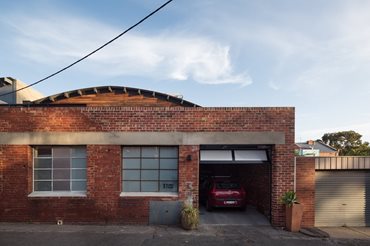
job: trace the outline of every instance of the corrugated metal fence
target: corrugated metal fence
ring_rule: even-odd
[[[339,156],[337,157],[316,157],[315,160],[315,169],[318,170],[347,170],[366,169],[370,169],[370,156]]]

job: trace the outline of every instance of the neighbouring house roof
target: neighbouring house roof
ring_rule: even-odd
[[[321,152],[337,152],[337,149],[334,148],[326,144],[319,140],[315,141],[313,141],[313,144],[309,144],[310,141],[305,142],[301,143],[296,143],[296,144],[299,148],[300,149],[316,149],[320,151]]]
[[[37,104],[78,104],[101,105],[112,105],[135,106],[172,106],[195,107],[199,107],[201,106],[185,100],[180,97],[158,92],[154,91],[136,88],[117,86],[101,86],[99,87],[93,87],[74,90],[60,93],[33,101],[32,103]]]

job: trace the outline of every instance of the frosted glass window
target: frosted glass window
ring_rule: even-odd
[[[160,150],[160,157],[163,158],[178,158],[178,148],[174,147],[161,147]]]
[[[35,181],[34,184],[34,189],[38,191],[52,191],[52,184],[51,186],[52,182],[50,181]]]
[[[200,153],[200,157],[201,161],[232,161],[232,151],[230,150],[201,150]]]
[[[140,181],[124,181],[122,185],[122,190],[125,192],[139,192],[140,190]]]
[[[70,181],[53,181],[53,190],[56,191],[70,191]]]
[[[86,156],[86,148],[82,148],[82,147],[80,148],[73,148],[72,151],[72,157],[80,157],[85,158]]]
[[[140,180],[140,170],[124,170],[123,172],[123,176],[124,180]]]
[[[33,169],[33,190],[38,192],[47,191],[51,192],[56,191],[86,191],[87,176],[86,169],[86,148],[81,146],[71,147],[65,147],[42,146],[34,148]]]
[[[267,161],[267,155],[265,150],[235,150],[234,153],[235,157],[235,161]]]
[[[70,158],[54,158],[53,161],[53,168],[70,168],[70,164],[71,160]]]
[[[52,158],[46,158],[48,159],[42,158],[35,158],[34,161],[34,167],[37,168],[52,168]]]
[[[177,180],[177,171],[171,170],[161,170],[160,173],[160,180]]]
[[[73,181],[72,184],[72,191],[86,191],[86,181]]]
[[[34,178],[37,180],[51,180],[51,170],[38,170],[34,172]]]
[[[54,169],[53,172],[53,179],[70,179],[70,169]]]
[[[141,184],[141,191],[144,192],[156,192],[160,191],[158,189],[158,183],[157,181],[153,182],[155,181],[142,181]]]
[[[140,169],[140,159],[124,159],[123,162],[123,167],[126,169]]]
[[[145,158],[158,158],[159,156],[159,147],[143,147],[142,150],[142,157]]]
[[[158,170],[142,170],[141,173],[141,180],[158,180],[159,172]]]
[[[177,181],[161,181],[160,184],[160,191],[163,192],[176,192],[177,190]]]
[[[175,169],[177,170],[178,163],[178,159],[161,159],[160,162],[160,168],[163,169]]]
[[[57,148],[53,148],[53,157],[68,157],[69,159],[70,155],[70,149],[68,148],[61,147]]]
[[[141,168],[144,169],[159,169],[159,159],[142,159],[142,164]]]
[[[72,168],[86,168],[86,159],[84,158],[73,158],[72,161]]]
[[[125,192],[177,192],[178,188],[178,147],[162,146],[148,146],[143,147],[122,147],[122,190]]]
[[[72,179],[81,180],[87,179],[86,178],[86,169],[72,169]]]
[[[140,147],[125,147],[122,154],[124,158],[137,157],[139,157],[139,159],[141,155],[140,154]]]

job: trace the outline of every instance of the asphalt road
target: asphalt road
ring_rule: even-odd
[[[228,245],[232,246],[247,245],[301,245],[305,246],[333,245],[370,245],[370,239],[358,239],[354,238],[346,239],[325,238],[325,239],[309,237],[300,233],[291,233],[280,229],[276,229],[269,226],[201,226],[197,231],[185,231],[178,227],[174,226],[102,226],[80,225],[66,225],[60,226],[52,225],[18,224],[0,223],[0,246],[14,246],[35,245],[39,246],[54,245],[98,246],[103,245],[128,245],[132,246],[139,245],[143,246],[150,245],[159,246],[176,245],[223,246]]]

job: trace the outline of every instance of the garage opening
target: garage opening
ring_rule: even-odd
[[[234,224],[261,225],[270,224],[271,212],[271,152],[272,146],[266,145],[202,145],[200,149],[199,195],[201,218],[202,224]],[[245,192],[245,196],[241,193]]]

